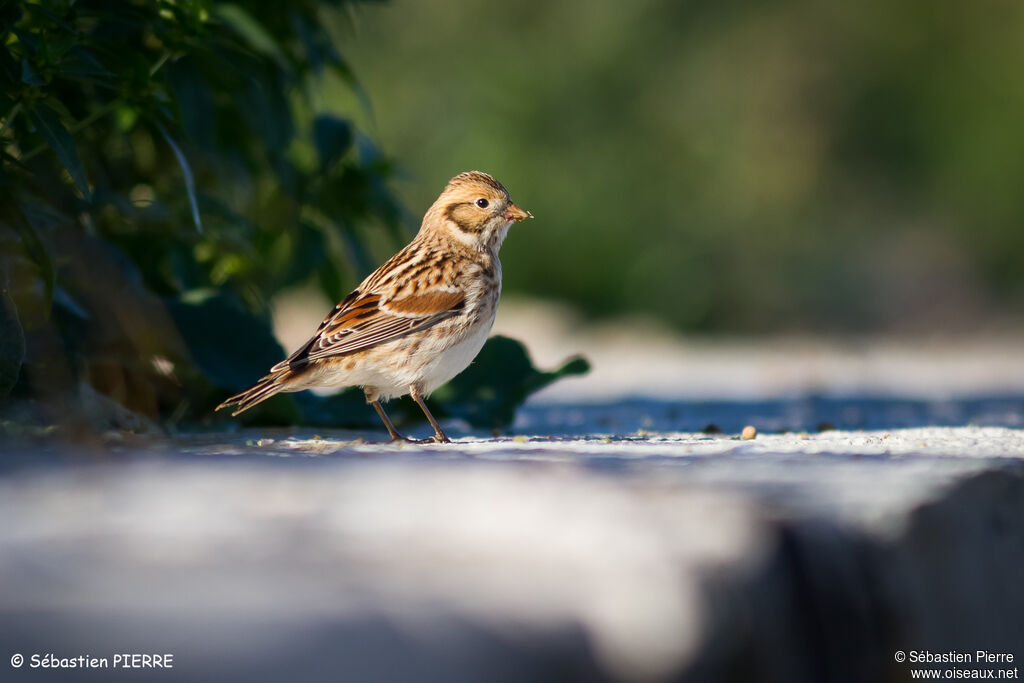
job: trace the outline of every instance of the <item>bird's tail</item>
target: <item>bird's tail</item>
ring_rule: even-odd
[[[287,391],[287,380],[291,374],[290,370],[286,368],[267,375],[261,379],[252,387],[227,399],[216,407],[216,411],[233,406],[237,407],[231,414],[236,416],[282,391]]]

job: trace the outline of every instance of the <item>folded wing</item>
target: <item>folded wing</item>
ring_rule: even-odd
[[[435,288],[422,293],[386,300],[379,294],[354,292],[344,299],[321,324],[313,337],[290,357],[271,368],[272,373],[288,367],[295,369],[318,359],[349,354],[386,343],[432,326],[457,314],[465,304],[463,293],[449,288]]]

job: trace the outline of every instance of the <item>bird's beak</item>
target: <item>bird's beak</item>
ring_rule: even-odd
[[[519,222],[529,218],[533,218],[533,215],[529,212],[522,209],[513,203],[509,203],[504,213],[504,218],[511,222]]]

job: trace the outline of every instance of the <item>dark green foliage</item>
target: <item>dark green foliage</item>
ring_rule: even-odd
[[[25,343],[24,336],[13,301],[6,291],[0,291],[0,396],[6,396],[16,383],[25,352]]]
[[[54,152],[73,180],[78,189],[87,200],[91,195],[83,166],[73,139],[54,110],[45,104],[39,104],[26,109],[26,113],[39,133]],[[46,85],[33,75],[31,79],[27,81],[30,85]],[[29,62],[25,61],[22,67],[27,67]]]
[[[349,119],[352,113],[322,105],[326,89],[347,91],[355,103],[366,99],[338,49],[338,36],[354,3],[336,0],[279,3],[153,0],[0,2],[0,400],[9,395],[44,399],[77,391],[84,383],[139,413],[172,422],[206,419],[219,400],[257,380],[283,354],[268,328],[268,298],[285,287],[313,282],[337,300],[378,261],[363,243],[365,234],[384,228],[395,248],[408,234],[402,210],[387,186],[394,166]],[[261,421],[293,422],[303,415],[294,399],[287,397],[270,402],[257,415]]]
[[[183,331],[185,343],[192,362],[214,386],[235,394],[255,383],[253,368],[268,369],[286,355],[265,323],[240,307],[236,301],[227,297],[212,295],[200,300],[167,300],[167,308],[178,329]]]
[[[316,143],[321,170],[327,170],[348,151],[353,141],[353,132],[351,124],[346,120],[330,115],[318,115],[314,121],[314,139]]]

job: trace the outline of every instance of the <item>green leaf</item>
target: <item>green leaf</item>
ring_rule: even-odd
[[[193,174],[190,166],[184,154],[180,148],[170,135],[162,124],[158,122],[156,125],[165,140],[172,150],[179,164],[183,173],[186,189],[189,200],[193,222],[198,232],[202,233],[202,225],[198,205]]]
[[[47,107],[51,109],[63,120],[74,120],[74,117],[63,102],[54,96],[48,96],[43,101]]]
[[[5,201],[0,203],[4,210],[14,216],[14,222],[26,253],[32,261],[38,267],[45,286],[45,304],[48,308],[53,300],[56,276],[48,250],[40,238],[30,216],[35,218],[35,213],[30,210],[27,215],[19,205]]]
[[[233,4],[217,4],[214,8],[214,14],[245,40],[253,50],[270,58],[282,65],[288,63],[285,55],[276,41],[256,19],[240,6]]]
[[[39,41],[34,37],[32,35],[15,28],[10,31],[16,36],[19,44],[31,55],[34,56],[38,53],[40,45]]]
[[[0,401],[7,396],[17,381],[25,355],[25,338],[14,302],[5,288],[0,290]]]
[[[65,21],[63,17],[51,11],[47,8],[40,4],[34,3],[26,3],[25,9],[34,14],[40,14],[51,22],[62,28],[69,33],[73,34],[75,30],[72,25]],[[52,3],[58,6],[63,3]],[[1,7],[4,3],[0,2]]]
[[[88,80],[94,82],[105,83],[114,80],[114,74],[104,67],[94,56],[81,46],[74,46],[64,56],[60,64],[60,78],[75,80]]]
[[[246,311],[239,305],[224,295],[214,294],[193,302],[182,300],[167,300],[167,306],[180,331],[193,360],[213,384],[224,390],[235,392],[251,386],[273,365],[286,356],[277,341],[268,322]]]
[[[21,81],[30,85],[41,86],[45,85],[46,81],[37,75],[30,62],[28,59],[23,59],[21,63]]]
[[[217,136],[217,126],[212,124],[216,119],[216,111],[212,89],[195,63],[197,60],[186,57],[175,61],[167,66],[166,73],[171,89],[170,93],[177,102],[177,108],[180,113],[179,119],[184,134],[191,143],[201,149],[216,149],[219,142]]]
[[[354,137],[351,124],[344,119],[328,114],[317,115],[314,121],[313,132],[321,171],[328,169],[344,156],[353,143]]]
[[[271,366],[286,356],[277,341],[268,322],[244,310],[236,301],[222,294],[199,293],[186,298],[166,300],[167,309],[174,320],[190,354],[192,362],[207,380],[218,389],[218,400],[252,386],[262,377]],[[246,419],[273,424],[293,424],[301,420],[294,401],[290,396],[270,401]]]
[[[373,122],[375,119],[374,111],[369,94],[356,77],[350,67],[339,56],[338,60],[330,64],[330,70],[352,90],[356,97],[364,114]]]
[[[345,251],[361,276],[369,275],[375,268],[375,261],[366,246],[365,240],[357,233],[355,227],[347,221],[338,227],[337,233],[343,243]]]
[[[286,149],[294,135],[295,129],[290,103],[287,96],[287,81],[256,71],[253,75],[260,74],[263,84],[252,79],[244,94],[240,95],[238,105],[241,113],[260,137],[262,143],[273,164],[278,167],[284,165]],[[279,175],[282,169],[277,168]]]
[[[301,221],[293,233],[294,245],[289,256],[289,263],[280,284],[281,288],[309,281],[310,275],[323,266],[330,265],[327,261],[327,247],[324,235],[317,227],[306,221]]]
[[[91,201],[91,195],[84,168],[78,154],[77,148],[71,135],[62,123],[54,110],[45,105],[39,104],[32,108],[29,113],[40,133],[56,154],[85,198]]]
[[[84,321],[89,321],[92,317],[88,311],[74,299],[68,291],[62,287],[58,286],[54,291],[52,297],[53,306],[72,316]]]
[[[305,50],[306,58],[315,73],[320,73],[326,65],[338,65],[342,63],[341,57],[330,39],[329,34],[316,24],[316,15],[307,15],[300,11],[292,10],[290,14],[291,23]]]
[[[529,395],[563,377],[586,374],[591,367],[583,357],[572,358],[555,371],[541,371],[534,367],[524,346],[516,340],[498,335],[488,340],[472,364],[463,372],[437,391],[432,398],[431,405],[439,407],[434,416],[442,415],[463,418],[476,428],[503,429],[513,423],[517,407],[523,403]]]

